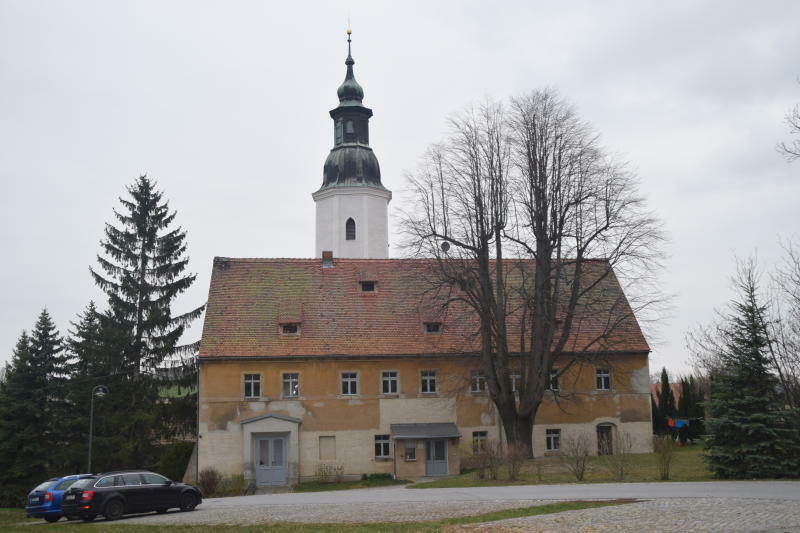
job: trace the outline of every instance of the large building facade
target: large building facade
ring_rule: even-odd
[[[368,126],[372,111],[362,105],[363,91],[355,80],[348,39],[347,75],[338,92],[340,104],[330,114],[334,121],[334,146],[325,164],[323,185],[313,196],[317,206],[315,259],[215,259],[200,351],[198,469],[213,467],[226,474],[243,474],[257,486],[293,484],[299,480],[334,476],[353,477],[368,473],[390,473],[402,478],[457,474],[461,458],[489,439],[503,440],[503,428],[488,394],[474,342],[475,318],[467,309],[443,308],[430,291],[431,260],[388,259],[388,204],[392,195],[382,184],[377,159],[369,146]],[[647,342],[632,315],[620,324],[612,344],[596,343],[593,354],[552,380],[536,419],[533,435],[535,455],[558,454],[563,439],[584,434],[590,438],[593,451],[607,450],[623,432],[631,437],[634,452],[650,451],[651,423]],[[612,273],[597,286],[614,309],[629,309],[620,285]],[[581,327],[590,332],[609,319],[602,313],[584,320]],[[570,344],[580,346],[580,330]],[[555,363],[563,368],[571,358]]]

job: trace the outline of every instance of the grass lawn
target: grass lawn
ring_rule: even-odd
[[[294,487],[293,492],[307,492],[330,491],[344,490],[364,488],[371,488],[385,486],[409,484],[412,481],[380,478],[378,479],[373,479],[349,481],[337,482],[321,482],[315,481],[300,483]]]
[[[418,532],[433,533],[443,531],[446,526],[452,525],[487,522],[511,518],[557,513],[566,511],[631,503],[632,500],[599,501],[572,501],[493,512],[473,516],[421,522],[356,524],[269,524],[242,526],[228,525],[186,526],[164,525],[136,525],[135,519],[124,519],[112,526],[102,520],[95,523],[73,523],[45,524],[40,521],[43,527],[51,528],[56,527],[56,531],[68,533],[90,532],[139,533],[217,533],[224,532],[247,533],[300,533],[304,532],[315,533],[351,532],[356,533],[381,532],[392,533],[405,533]],[[31,533],[30,527],[35,521],[25,519],[24,511],[20,509],[0,509],[0,528],[5,533]]]
[[[540,461],[542,465],[542,474],[539,480],[534,460],[527,462],[523,468],[519,480],[512,482],[507,480],[506,472],[501,470],[498,480],[478,479],[476,471],[430,482],[423,482],[412,485],[408,488],[433,488],[478,486],[577,483],[576,479],[557,458],[548,458]],[[675,449],[672,459],[670,481],[704,481],[713,479],[703,459],[702,445],[691,445]],[[632,454],[627,472],[623,481],[630,482],[659,481],[656,454]],[[589,457],[587,472],[582,482],[586,483],[616,482],[608,468],[604,467],[603,457]]]

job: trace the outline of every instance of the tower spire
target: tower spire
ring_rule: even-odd
[[[363,99],[364,93],[362,88],[355,79],[353,67],[354,61],[351,51],[351,38],[352,30],[348,27],[347,32],[348,54],[345,63],[347,67],[346,76],[344,81],[337,90],[337,94],[341,105],[360,105]]]

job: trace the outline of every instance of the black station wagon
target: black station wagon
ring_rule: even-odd
[[[77,516],[86,521],[91,521],[101,514],[108,520],[116,520],[125,514],[153,512],[164,513],[171,508],[177,508],[183,511],[192,511],[202,500],[202,494],[196,487],[174,482],[161,475],[147,471],[129,471],[110,472],[77,480],[64,494],[61,507],[63,514]]]

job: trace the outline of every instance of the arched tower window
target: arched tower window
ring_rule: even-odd
[[[346,222],[346,240],[356,240],[356,226],[355,222],[352,218],[348,218]]]

